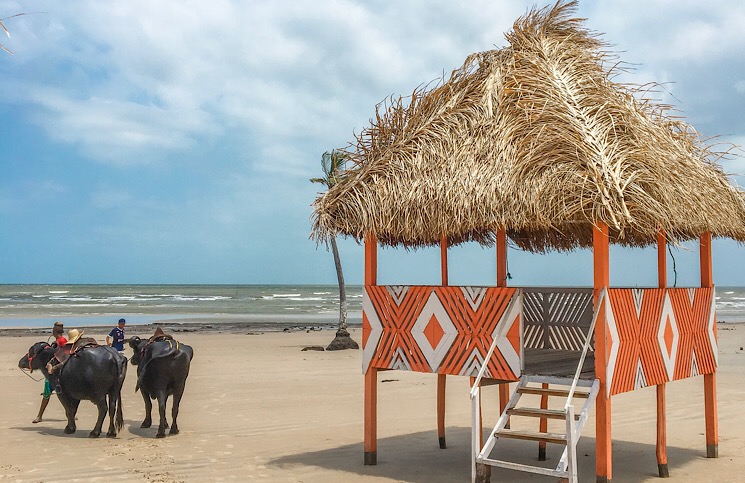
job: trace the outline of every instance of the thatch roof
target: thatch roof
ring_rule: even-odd
[[[745,198],[716,163],[718,156],[689,125],[671,114],[669,107],[651,101],[639,87],[613,82],[617,67],[596,34],[583,27],[583,19],[572,18],[577,2],[558,2],[554,7],[531,11],[517,20],[506,37],[509,47],[473,54],[444,82],[434,88],[420,87],[409,98],[394,98],[378,107],[375,120],[357,136],[356,145],[346,150],[351,163],[344,177],[314,202],[313,237],[318,240],[341,234],[360,240],[370,231],[384,244],[412,247],[437,244],[446,235],[452,244],[471,241],[492,245],[496,230],[506,228],[509,239],[522,248],[534,251],[565,250],[592,245],[592,225],[599,220],[609,225],[612,242],[635,247],[653,244],[661,228],[674,243],[694,239],[704,232],[745,242]]]

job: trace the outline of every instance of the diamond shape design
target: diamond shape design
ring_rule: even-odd
[[[412,369],[408,359],[402,348],[398,347],[394,353],[389,368],[397,370],[411,371]]]
[[[409,286],[402,286],[387,286],[385,287],[387,291],[393,300],[396,305],[400,306],[406,296],[408,292]]]
[[[523,355],[522,324],[522,291],[517,291],[510,301],[508,306],[492,334],[493,339],[497,340],[496,348],[497,347],[516,378],[521,376],[524,359]]]
[[[673,334],[672,324],[670,320],[670,317],[666,317],[664,324],[664,333],[663,335],[665,347],[668,354],[672,354],[674,332]]]
[[[663,305],[658,332],[658,341],[660,352],[662,356],[667,376],[667,381],[672,381],[673,379],[680,335],[669,294],[666,292],[664,298]]]
[[[439,367],[457,336],[457,330],[434,290],[433,290],[412,328],[411,333],[433,372],[437,372]]]
[[[459,375],[464,376],[477,377],[484,363],[484,359],[477,349],[473,349],[473,350],[463,366],[463,367]],[[491,378],[492,376],[487,366],[484,373],[484,377]]]
[[[607,289],[603,289],[598,305],[598,307],[604,307],[605,317],[605,321],[598,319],[596,323],[606,323],[606,355],[607,359],[606,378],[606,393],[610,396],[615,371],[620,347],[620,337],[612,304],[610,293]],[[598,309],[596,316],[601,312]],[[602,342],[595,341],[597,344]]]
[[[424,333],[428,340],[432,349],[436,349],[437,346],[444,335],[444,331],[439,323],[437,319],[433,314],[424,330]]]
[[[641,358],[639,358],[637,364],[635,376],[634,390],[639,389],[647,386],[646,376],[645,376],[642,363]]]
[[[374,355],[382,335],[383,327],[376,310],[371,297],[366,287],[363,294],[363,337],[362,341],[363,345],[362,370],[365,374]]]
[[[718,368],[718,345],[716,337],[716,321],[715,304],[716,298],[715,291],[716,290],[712,289],[711,301],[707,326],[707,333],[711,349],[713,353],[715,364]]]
[[[466,300],[470,306],[473,311],[476,312],[481,304],[485,295],[488,290],[484,287],[461,287],[461,290]]]

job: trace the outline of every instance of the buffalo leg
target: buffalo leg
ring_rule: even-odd
[[[165,437],[165,430],[167,426],[166,417],[166,412],[167,392],[163,390],[158,392],[157,397],[158,401],[159,417],[160,419],[158,431],[156,435],[157,438],[161,438]]]
[[[179,410],[180,401],[183,393],[183,388],[179,388],[178,390],[174,391],[172,405],[172,425],[169,434],[174,434],[174,435],[179,433],[177,422],[177,418]]]
[[[118,388],[114,388],[109,392],[108,399],[108,412],[110,425],[107,433],[107,437],[115,437],[117,433],[115,425],[115,415],[117,403],[117,392]]]
[[[97,422],[93,430],[89,433],[89,437],[96,438],[100,436],[103,423],[107,413],[107,404],[106,399],[105,397],[95,402],[98,409],[98,415]]]
[[[72,434],[76,432],[76,427],[75,418],[80,401],[77,399],[73,399],[62,394],[58,394],[58,398],[62,404],[65,410],[66,416],[68,421],[64,431],[65,434]]]
[[[142,423],[140,427],[143,428],[150,428],[152,424],[152,415],[151,417],[152,409],[152,403],[149,394],[141,388],[141,393],[143,397],[145,405],[145,414],[146,412],[145,418]]]

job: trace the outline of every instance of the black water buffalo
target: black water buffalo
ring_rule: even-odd
[[[88,436],[97,438],[101,433],[102,426],[108,408],[110,423],[107,436],[114,437],[123,426],[123,417],[121,403],[121,389],[126,375],[127,365],[127,358],[110,347],[106,346],[88,347],[74,354],[65,362],[63,367],[50,376],[45,365],[55,356],[56,348],[44,342],[38,342],[18,361],[21,369],[41,370],[57,389],[58,397],[65,410],[68,421],[64,431],[67,435],[76,432],[75,418],[80,400],[91,400],[98,408],[98,418],[95,427]]]
[[[145,403],[146,416],[140,428],[149,428],[152,423],[152,400],[157,398],[160,420],[156,437],[160,438],[165,437],[165,429],[169,427],[165,416],[167,398],[172,394],[172,423],[168,434],[178,434],[177,416],[193,356],[193,349],[189,346],[172,339],[162,337],[155,340],[141,339],[135,336],[130,339],[129,344],[135,352],[130,362],[137,366],[138,380],[135,391],[140,389]]]

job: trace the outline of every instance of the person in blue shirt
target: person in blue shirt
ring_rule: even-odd
[[[112,329],[111,332],[107,335],[106,340],[107,345],[111,346],[120,352],[124,351],[125,334],[125,330],[124,330],[126,322],[124,318],[120,318],[118,322],[118,326]]]

